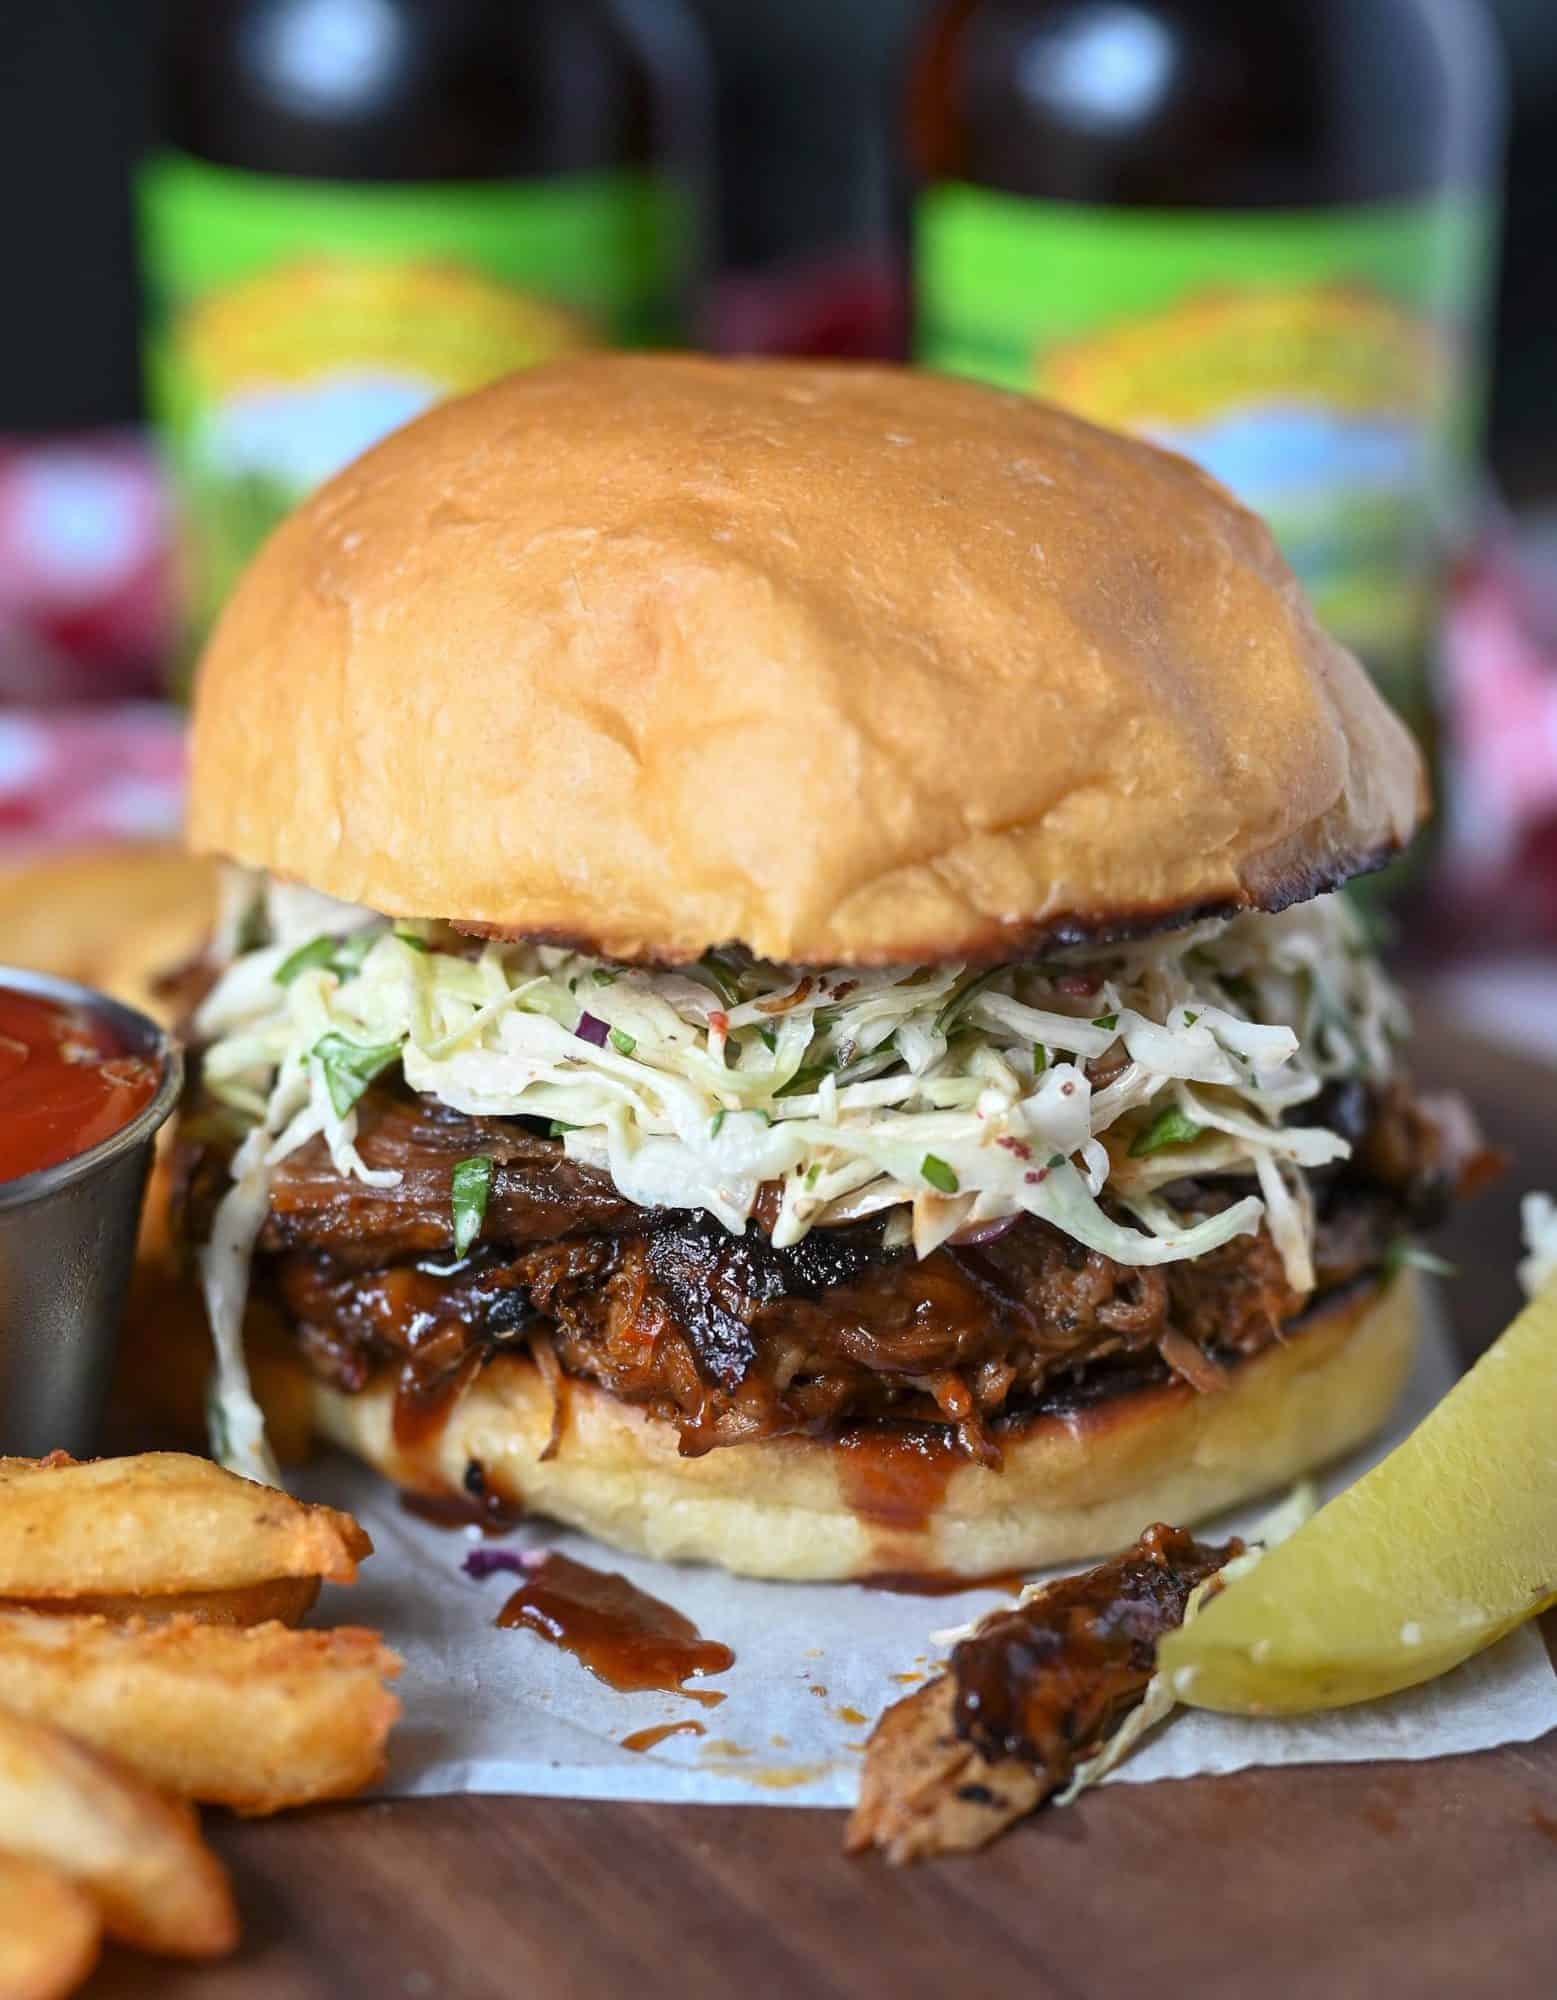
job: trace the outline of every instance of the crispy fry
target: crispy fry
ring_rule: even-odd
[[[6,1600],[4,1607],[54,1614],[102,1616],[112,1620],[139,1618],[152,1625],[178,1618],[189,1618],[216,1625],[245,1626],[274,1622],[297,1626],[317,1602],[320,1585],[317,1577],[286,1577],[229,1589],[142,1596],[95,1592],[75,1597]]]
[[[161,1625],[0,1610],[0,1701],[27,1716],[65,1718],[79,1738],[115,1755],[142,1777],[169,1793],[256,1814],[358,1792],[383,1774],[387,1733],[401,1705],[382,1685],[402,1664],[375,1633],[357,1627],[295,1632],[277,1623],[238,1629],[178,1618]]]
[[[237,1920],[225,1869],[203,1843],[192,1809],[161,1796],[113,1760],[53,1727],[0,1708],[0,1849],[57,1870],[84,1889],[94,1901],[111,1936],[146,1950],[193,1958],[220,1955],[236,1944]]]
[[[302,1503],[275,1489],[239,1478],[205,1459],[173,1452],[152,1454],[75,1463],[59,1453],[42,1460],[0,1458],[0,1598],[15,1600],[168,1595],[240,1590],[288,1576],[350,1582],[372,1542],[349,1514]]]
[[[54,2000],[73,1991],[88,1975],[97,1959],[102,1923],[100,1912],[88,1894],[65,1875],[42,1864],[0,1853],[0,2000]]]

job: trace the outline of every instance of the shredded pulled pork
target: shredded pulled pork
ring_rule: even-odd
[[[1149,1687],[1159,1639],[1182,1623],[1191,1595],[1243,1550],[1240,1541],[1203,1545],[1183,1530],[1158,1523],[1121,1556],[1043,1588],[1015,1608],[987,1619],[957,1645],[945,1672],[884,1713],[869,1739],[859,1801],[846,1830],[846,1852],[879,1848],[893,1864],[980,1848],[1065,1786],[1079,1767],[1098,1752]]]
[[[635,1207],[613,1185],[513,1119],[474,1119],[388,1083],[376,1085],[359,1101],[357,1147],[378,1184],[338,1171],[322,1138],[294,1150],[275,1170],[255,1264],[255,1284],[282,1305],[315,1369],[350,1391],[388,1362],[412,1395],[434,1391],[476,1358],[548,1339],[560,1366],[676,1425],[686,1454],[784,1433],[819,1433],[866,1418],[952,1425],[971,1454],[994,1461],[1005,1421],[1178,1375],[1214,1393],[1232,1363],[1269,1345],[1306,1307],[1267,1231],[1235,1239],[1191,1261],[1154,1268],[1118,1264],[1035,1217],[1021,1217],[982,1240],[945,1244],[924,1258],[890,1247],[882,1218],[816,1231],[781,1249],[758,1221],[735,1237],[705,1213]],[[1379,1268],[1399,1233],[1440,1206],[1445,1191],[1431,1126],[1401,1083],[1333,1090],[1316,1107],[1356,1147],[1353,1160],[1312,1178],[1316,1281],[1330,1291]],[[185,1234],[200,1243],[223,1192],[230,1141],[216,1112],[195,1113],[185,1129]],[[453,1162],[479,1152],[495,1163],[481,1235],[464,1259],[453,1258],[449,1190]],[[1176,1189],[1181,1204],[1211,1211],[1235,1192],[1215,1181]]]
[[[461,1349],[452,1373],[519,1333],[532,1309],[555,1322],[559,1361],[675,1417],[687,1450],[890,1409],[956,1424],[969,1448],[993,1456],[989,1426],[1064,1380],[1144,1358],[1206,1390],[1323,1286],[1324,1195],[1356,1151],[1323,1104],[1355,1083],[1375,1110],[1395,1084],[1405,1014],[1343,898],[1055,951],[1031,962],[798,968],[719,950],[678,968],[624,965],[516,939],[477,944],[443,923],[394,920],[273,881],[235,882],[191,1025],[207,1094],[238,1124],[240,1178],[194,1238],[223,1246],[205,1273],[219,1360],[212,1421],[231,1438],[253,1409],[235,1326],[250,1275],[288,1294],[311,1353],[350,1373],[362,1351],[401,1356],[420,1395],[434,1358]],[[350,1271],[382,1295],[372,1311],[346,1300],[335,1280]],[[856,1308],[856,1292],[887,1315],[884,1345]],[[485,1207],[453,1199],[457,1165]],[[607,1249],[546,1255],[584,1235]],[[374,1107],[385,1088],[400,1099],[398,1122]],[[917,1279],[899,1268],[908,1248],[926,1269]],[[1374,1223],[1350,1223],[1365,1256]]]

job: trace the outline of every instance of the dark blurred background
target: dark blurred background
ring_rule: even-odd
[[[8,309],[0,319],[0,432],[55,430],[131,419],[140,407],[127,177],[150,103],[155,0],[4,0],[0,7],[0,167],[7,190]],[[743,280],[786,270],[803,281],[807,269],[830,272],[830,311],[850,315],[850,298],[837,275],[858,265],[858,284],[869,290],[868,253],[884,247],[888,221],[882,111],[903,37],[924,8],[917,0],[688,0],[706,30],[716,65],[720,191],[715,226],[723,328],[738,342],[755,309]],[[1492,456],[1500,482],[1519,501],[1557,494],[1557,180],[1557,6],[1550,0],[1489,0],[1510,56],[1513,118],[1493,389]],[[851,327],[822,330],[825,344],[848,346]],[[794,312],[806,313],[803,282]]]

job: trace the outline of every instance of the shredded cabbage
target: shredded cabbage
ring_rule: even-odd
[[[920,1254],[950,1234],[1026,1211],[1127,1265],[1189,1259],[1267,1221],[1297,1286],[1312,1285],[1301,1169],[1343,1158],[1347,1144],[1329,1129],[1285,1121],[1334,1077],[1388,1072],[1401,1006],[1365,950],[1347,905],[1330,896],[1292,910],[972,975],[961,965],[811,973],[725,954],[679,972],[637,970],[525,942],[475,946],[440,925],[400,925],[318,898],[272,889],[272,942],[234,956],[197,1015],[208,1088],[274,1134],[273,1160],[321,1132],[340,1172],[374,1180],[356,1152],[349,1069],[378,1050],[396,1052],[409,1086],[472,1114],[538,1118],[559,1132],[568,1157],[605,1172],[639,1204],[705,1208],[738,1233],[766,1182],[782,1189],[772,1238],[782,1248],[810,1231],[887,1208],[906,1208]],[[1262,1190],[1209,1215],[1148,1199],[1188,1177],[1255,1177]],[[1170,1106],[1192,1138],[1143,1150],[1141,1141]],[[1103,1210],[1105,1192],[1145,1222],[1135,1228]],[[349,947],[325,963],[330,939]]]
[[[1345,1156],[1344,1140],[1293,1115],[1333,1078],[1388,1074],[1405,1017],[1344,900],[1327,896],[1296,908],[977,972],[960,964],[815,971],[767,963],[730,950],[677,970],[636,969],[529,942],[476,943],[440,923],[399,922],[282,885],[258,883],[225,930],[239,945],[254,931],[267,941],[235,950],[196,1016],[206,1087],[262,1130],[265,1168],[321,1134],[340,1173],[383,1184],[357,1154],[355,1100],[369,1077],[398,1060],[408,1086],[470,1114],[540,1119],[575,1161],[603,1172],[637,1204],[705,1209],[739,1234],[766,1183],[781,1190],[771,1237],[782,1248],[821,1228],[889,1210],[888,1230],[922,1256],[959,1233],[1027,1212],[1124,1265],[1180,1262],[1267,1225],[1295,1287],[1312,1288],[1311,1215],[1302,1170]],[[1259,1186],[1215,1209],[1186,1188],[1231,1177]],[[247,1173],[227,1199],[253,1194]]]

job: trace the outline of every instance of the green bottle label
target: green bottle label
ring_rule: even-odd
[[[649,344],[672,337],[684,246],[682,219],[671,191],[647,172],[625,171],[507,182],[399,184],[315,181],[252,173],[164,150],[143,164],[136,193],[150,316],[147,343],[149,392],[181,492],[187,594],[196,637],[208,624],[258,542],[305,493],[381,436],[435,401],[558,354],[604,344]]]
[[[1443,541],[1466,502],[1479,416],[1478,336],[1488,271],[1492,219],[1487,202],[1465,197],[1304,211],[1121,210],[1040,200],[946,183],[923,194],[916,215],[918,357],[924,364],[1044,395],[1100,422],[1139,432],[1193,457],[1267,518],[1327,625],[1368,660],[1399,707],[1420,724],[1426,721],[1425,661]]]

